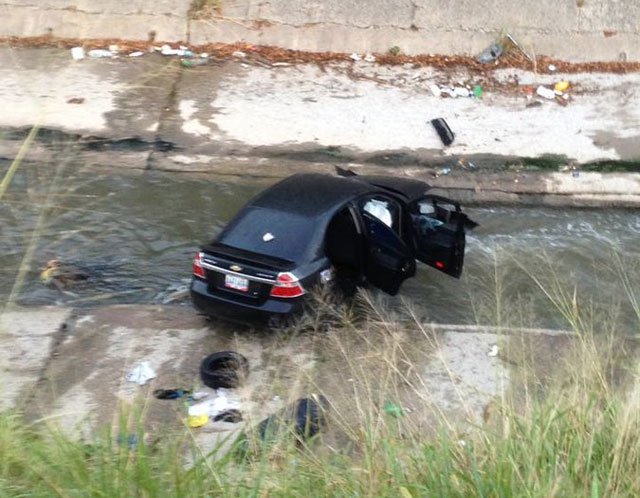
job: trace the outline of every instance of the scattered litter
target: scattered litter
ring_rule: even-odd
[[[572,173],[572,177],[576,178],[580,176],[580,172],[578,171],[573,171]]]
[[[479,167],[476,164],[470,161],[468,163],[469,168],[473,170],[477,169]]]
[[[539,86],[536,91],[537,95],[538,95],[544,98],[552,100],[555,99],[556,93],[555,95],[555,91],[543,86]]]
[[[532,100],[526,104],[526,108],[540,107],[543,104],[538,100]]]
[[[117,440],[118,445],[124,446],[126,444],[129,450],[135,450],[138,444],[138,438],[136,434],[131,434],[127,437],[122,435],[118,435]]]
[[[477,61],[483,64],[487,64],[495,61],[503,54],[504,48],[502,44],[498,42],[495,42],[488,47],[480,54],[476,58]]]
[[[200,58],[195,58],[197,59],[181,59],[181,64],[183,67],[190,68],[198,66],[206,65],[208,60]]]
[[[136,51],[129,54],[129,57],[139,57],[144,55],[144,52],[140,51]]]
[[[390,401],[386,401],[383,406],[383,411],[387,414],[395,418],[399,418],[404,415],[404,411],[402,407]]]
[[[166,56],[173,55],[178,55],[181,51],[178,49],[173,49],[170,45],[166,44],[162,46],[160,50],[161,54]]]
[[[111,44],[113,45],[109,45],[108,50],[113,53],[118,53],[119,51],[119,46],[115,44]]]
[[[281,401],[281,397],[277,395],[272,398],[272,401],[276,401],[277,402]]]
[[[74,97],[67,100],[67,103],[72,104],[81,104],[85,102],[85,98],[79,97]]]
[[[238,58],[246,58],[247,54],[245,52],[239,51],[234,51],[232,54],[233,57]]]
[[[235,409],[230,409],[232,410],[227,410],[220,413],[213,418],[214,422],[220,421],[224,422],[237,423],[243,420],[242,414],[239,410]]]
[[[445,176],[451,173],[451,168],[447,167],[442,167],[444,168],[440,168],[436,173],[436,176],[440,176],[441,175]]]
[[[328,400],[323,395],[299,399],[292,405],[282,410],[278,413],[272,415],[261,421],[257,428],[258,433],[263,441],[273,440],[278,434],[282,434],[282,430],[293,429],[299,441],[313,437],[321,431],[326,425],[325,411],[329,408]]]
[[[206,414],[202,414],[200,415],[189,415],[187,418],[187,425],[191,428],[198,428],[203,426],[207,424],[209,420],[209,416]]]
[[[436,84],[431,84],[429,87],[430,90],[435,97],[440,97],[442,93],[442,91],[440,87]]]
[[[245,380],[249,373],[249,364],[247,359],[242,355],[233,351],[223,351],[209,355],[202,360],[200,370],[201,379],[205,385],[214,389],[225,388],[234,388],[240,386]]]
[[[482,98],[484,91],[481,85],[475,85],[473,89],[473,96],[476,98]]]
[[[557,67],[555,65],[551,64],[548,66],[548,70],[551,72],[555,72],[557,69]]]
[[[190,399],[194,401],[198,401],[207,398],[209,395],[209,393],[204,391],[196,391],[190,395]]]
[[[555,91],[560,93],[561,94],[565,92],[569,89],[570,85],[570,82],[563,80],[558,82],[557,82],[554,87]]]
[[[158,399],[177,399],[185,396],[191,394],[191,390],[179,389],[155,389],[153,395]]]
[[[447,146],[453,143],[455,136],[444,119],[443,118],[431,119],[431,123],[437,132],[443,144]]]
[[[491,349],[488,353],[488,356],[492,357],[496,357],[498,355],[499,349],[497,345],[493,345]]]
[[[351,59],[356,62],[362,60],[361,56],[360,55],[356,53],[352,53],[349,57]]]
[[[109,50],[103,49],[94,49],[87,52],[87,55],[92,58],[111,58],[115,55]]]
[[[472,92],[466,88],[462,87],[454,87],[453,90],[453,96],[456,97],[468,97],[472,95]]]
[[[71,50],[71,54],[73,59],[76,60],[80,60],[84,58],[85,56],[84,48],[82,47],[73,47]]]
[[[215,417],[222,412],[234,409],[240,409],[240,403],[238,399],[231,399],[227,390],[225,389],[218,389],[216,392],[216,398],[209,400],[190,406],[187,413],[191,416],[197,416],[205,414],[211,417]]]
[[[506,38],[519,50],[529,61],[534,62],[533,57],[526,52],[522,47],[514,38],[511,34],[507,33]]]
[[[462,447],[465,447],[466,445],[466,441],[461,439],[461,440],[458,441],[458,445]]]
[[[126,377],[126,380],[130,382],[134,382],[140,385],[144,385],[147,381],[156,377],[155,371],[150,367],[149,363],[145,361],[140,363],[129,372]]]
[[[274,62],[276,63],[272,63],[272,67],[288,67],[293,65],[291,63],[283,62]]]
[[[364,56],[363,60],[370,63],[374,63],[376,60],[375,56],[373,54],[369,53],[368,53]]]
[[[274,235],[268,232],[264,234],[262,238],[264,242],[269,242],[275,239]]]

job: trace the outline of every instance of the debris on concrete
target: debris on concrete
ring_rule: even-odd
[[[376,62],[376,59],[374,55],[370,53],[366,53],[363,59],[365,62],[372,63]]]
[[[439,136],[442,142],[445,146],[449,146],[454,140],[455,136],[446,122],[443,118],[437,118],[430,121],[435,129]]]
[[[142,51],[134,51],[129,54],[129,57],[139,57],[144,55],[144,52]]]
[[[442,91],[440,87],[436,84],[431,84],[429,87],[429,89],[435,97],[441,97],[442,93]]]
[[[493,345],[490,351],[487,353],[489,357],[495,357],[498,355],[499,349],[497,345]]]
[[[284,409],[277,413],[273,414],[261,421],[257,428],[258,436],[265,442],[271,441],[281,435],[286,431],[292,430],[299,442],[302,442],[313,437],[326,427],[326,417],[325,413],[329,407],[329,402],[325,396],[320,395],[307,398],[303,398],[299,399],[292,405]]]
[[[476,98],[482,98],[484,91],[483,87],[480,85],[475,85],[473,89],[473,96]]]
[[[201,414],[199,415],[189,415],[187,418],[187,425],[191,428],[198,428],[203,426],[207,424],[209,420],[209,416],[206,414]]]
[[[556,95],[555,91],[546,87],[541,85],[536,90],[536,94],[546,99],[553,100],[555,99]]]
[[[153,395],[158,399],[169,400],[178,399],[191,394],[191,391],[186,389],[155,389]]]
[[[215,416],[212,421],[216,422],[220,421],[222,422],[237,423],[242,421],[243,419],[242,413],[236,409],[231,409],[222,412]]]
[[[247,56],[247,54],[245,52],[241,51],[234,51],[231,55],[236,58],[246,58]]]
[[[87,52],[87,55],[91,58],[110,58],[114,57],[114,53],[109,50],[103,49],[94,49]]]
[[[526,52],[523,48],[515,39],[511,34],[507,33],[505,37],[508,41],[524,55],[529,61],[534,62],[534,58]]]
[[[553,64],[549,64],[548,66],[548,70],[551,72],[553,72],[557,71],[557,67]]]
[[[229,410],[238,410],[240,407],[240,400],[236,397],[227,389],[217,389],[215,398],[192,405],[188,408],[188,414],[191,416],[199,416],[205,414],[210,417],[213,418],[222,413]]]
[[[206,356],[201,363],[200,373],[203,384],[213,389],[226,388],[234,388],[243,384],[249,373],[249,367],[248,360],[242,355],[233,351],[222,351]]]
[[[156,377],[156,372],[152,369],[147,361],[144,361],[135,366],[126,376],[126,380],[130,382],[134,382],[140,385],[144,385],[150,380]]]
[[[360,55],[356,53],[353,53],[348,57],[352,60],[356,62],[357,62],[363,59],[361,57]]]
[[[72,48],[71,49],[71,55],[74,60],[80,60],[84,58],[85,56],[84,48],[82,47],[74,47]]]
[[[565,92],[570,88],[570,82],[565,80],[560,80],[562,81],[557,82],[554,87],[555,91],[557,92],[561,95]]]
[[[69,104],[81,104],[85,102],[85,98],[79,97],[75,97],[68,99],[66,102]]]
[[[187,59],[181,59],[181,65],[184,67],[189,68],[206,65],[208,63],[207,59],[199,58],[189,58]]]
[[[497,61],[502,55],[504,51],[503,45],[499,42],[494,42],[476,57],[476,60],[482,64],[486,64]]]
[[[386,414],[391,416],[395,418],[399,418],[404,416],[404,409],[400,406],[390,401],[385,401],[383,406],[383,410]]]

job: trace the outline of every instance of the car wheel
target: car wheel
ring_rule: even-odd
[[[230,351],[224,351],[213,353],[202,360],[200,371],[202,381],[205,385],[214,389],[221,388],[234,388],[243,384],[249,372],[249,367],[248,360],[242,355],[236,352]]]

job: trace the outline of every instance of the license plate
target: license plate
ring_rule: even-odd
[[[249,290],[249,283],[248,279],[240,277],[233,275],[225,275],[225,287],[245,292]]]

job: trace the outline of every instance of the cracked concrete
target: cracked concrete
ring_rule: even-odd
[[[303,50],[350,52],[386,52],[391,46],[398,46],[406,53],[474,54],[480,52],[505,28],[531,52],[574,61],[613,60],[640,60],[640,6],[631,4],[626,0],[593,0],[580,5],[575,1],[557,2],[545,0],[527,6],[510,0],[494,0],[490,2],[425,0],[326,1],[312,0],[241,0],[220,2],[221,14],[209,19],[188,19],[191,0],[135,0],[125,4],[112,0],[98,3],[88,0],[48,0],[38,3],[26,0],[3,0],[0,4],[0,13],[3,19],[0,36],[35,36],[48,35],[71,38],[116,38],[132,40],[187,41],[196,44],[215,42],[243,42]]]
[[[403,165],[402,174],[423,178],[434,186],[463,189],[476,201],[519,199],[523,193],[535,200],[548,194],[561,195],[550,202],[572,202],[571,184],[586,205],[597,204],[598,195],[609,202],[636,206],[639,195],[637,173],[617,178],[629,188],[624,194],[592,174],[582,173],[579,179],[571,176],[562,192],[553,190],[559,180],[543,173],[504,173],[499,177],[490,176],[495,166],[523,156],[540,157],[551,154],[561,163],[576,164],[594,161],[637,161],[640,157],[640,74],[600,74],[542,75],[523,71],[501,70],[480,76],[462,68],[439,70],[428,67],[401,66],[391,67],[368,63],[337,63],[320,66],[309,64],[269,68],[240,61],[219,62],[191,69],[181,67],[177,58],[150,54],[143,57],[73,61],[65,49],[0,49],[0,96],[13,112],[0,115],[0,156],[15,158],[31,125],[42,128],[26,159],[46,161],[53,151],[73,146],[86,165],[109,165],[130,168],[282,177],[296,171],[331,171],[335,162],[380,174],[399,174],[398,166]],[[572,85],[571,100],[566,107],[543,99],[533,108],[521,88],[550,84],[567,77]],[[488,86],[482,99],[436,97],[430,92],[431,85],[478,85]],[[434,177],[435,168],[456,163],[459,158],[474,161],[484,175],[457,175]],[[457,135],[451,147],[444,147],[428,121],[443,116]]]

